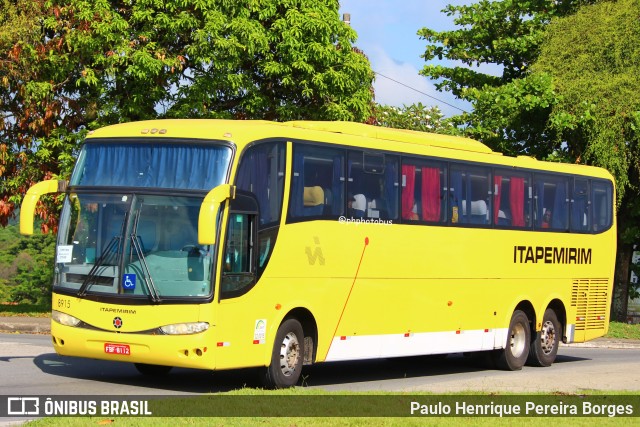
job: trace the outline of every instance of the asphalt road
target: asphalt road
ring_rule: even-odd
[[[331,363],[307,367],[303,372],[303,386],[333,391],[427,391],[437,393],[461,393],[467,391],[502,392],[547,392],[578,393],[587,390],[640,390],[640,346],[635,345],[630,348],[596,348],[584,346],[561,346],[555,365],[547,368],[525,367],[522,371],[510,372],[488,369],[481,364],[458,355],[452,355],[444,359],[418,358]],[[55,355],[48,335],[0,334],[0,395],[184,395],[221,392],[244,387],[261,387],[254,369],[214,372],[184,369],[175,369],[165,377],[151,378],[140,375],[132,364],[65,357]]]

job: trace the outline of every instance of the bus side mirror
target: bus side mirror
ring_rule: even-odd
[[[218,212],[221,205],[224,201],[235,198],[235,193],[236,187],[229,184],[222,184],[212,189],[205,197],[200,208],[198,222],[198,243],[202,245],[216,244],[216,227]]]
[[[63,180],[46,180],[33,185],[28,190],[22,202],[20,212],[20,233],[24,235],[33,235],[34,219],[35,208],[37,203],[42,195],[52,193],[65,192],[68,184],[68,182]]]

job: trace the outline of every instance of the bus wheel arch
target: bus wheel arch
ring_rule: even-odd
[[[299,307],[290,311],[285,317],[283,321],[290,318],[298,319],[302,327],[304,336],[304,345],[305,349],[304,360],[304,365],[310,365],[314,363],[316,359],[318,338],[318,332],[316,320],[310,311],[305,308]]]
[[[302,365],[313,363],[315,352],[315,339],[317,332],[315,321],[309,312],[303,309],[296,309],[288,313],[278,327],[268,365],[261,369],[261,377],[265,386],[272,389],[288,388],[296,385],[301,375]]]
[[[566,315],[562,303],[557,300],[553,300],[545,310],[541,324],[540,331],[533,331],[527,364],[532,366],[547,367],[551,365],[555,360],[559,346],[560,341],[562,340],[564,335],[563,331],[566,320]]]

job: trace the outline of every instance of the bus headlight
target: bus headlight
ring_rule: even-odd
[[[164,334],[171,335],[186,335],[200,333],[206,331],[209,327],[209,323],[203,322],[193,322],[191,323],[183,323],[167,325],[163,326],[159,328]]]
[[[62,325],[75,327],[82,321],[75,317],[65,313],[56,310],[52,310],[52,319],[58,323],[62,324]]]

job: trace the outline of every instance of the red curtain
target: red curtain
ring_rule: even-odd
[[[517,227],[525,227],[524,212],[524,178],[513,177],[511,178],[510,193],[510,206],[512,218],[512,226]]]
[[[421,189],[422,207],[422,219],[426,221],[439,221],[441,213],[440,188],[440,173],[439,168],[423,167],[422,170],[422,185]]]
[[[493,210],[494,224],[498,224],[499,215],[501,198],[502,188],[502,176],[495,175],[494,178],[494,199]]]
[[[414,214],[412,211],[415,201],[414,191],[415,189],[415,171],[416,167],[412,165],[402,165],[402,174],[405,180],[405,184],[402,191],[402,219],[413,219]]]

